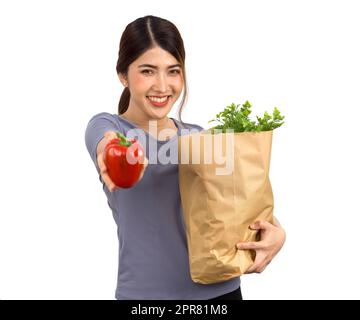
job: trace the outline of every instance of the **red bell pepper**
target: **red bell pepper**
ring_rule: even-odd
[[[112,140],[105,146],[104,153],[104,160],[107,170],[108,175],[117,187],[124,188],[129,188],[137,183],[143,170],[145,153],[140,143],[135,139],[127,139],[121,132],[116,132],[118,138]]]

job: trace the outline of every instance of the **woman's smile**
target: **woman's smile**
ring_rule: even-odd
[[[156,107],[163,107],[167,106],[167,105],[171,98],[171,96],[146,96],[146,97],[151,104],[152,105]]]

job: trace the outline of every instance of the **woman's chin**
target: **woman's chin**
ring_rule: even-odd
[[[156,120],[160,120],[168,115],[171,110],[172,109],[168,107],[166,108],[161,108],[163,109],[156,108],[152,108],[151,113]]]

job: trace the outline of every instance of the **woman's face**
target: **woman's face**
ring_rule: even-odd
[[[126,80],[123,75],[119,75],[120,80],[127,83],[130,91],[130,98],[129,109],[136,109],[136,111],[141,111],[145,117],[153,119],[160,119],[165,117],[170,111],[172,107],[181,94],[183,87],[183,73],[179,62],[168,52],[159,47],[154,47],[143,54],[129,66]]]

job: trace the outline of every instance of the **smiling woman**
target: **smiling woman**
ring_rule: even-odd
[[[158,66],[149,64],[143,64],[137,67],[142,70],[141,73],[148,76],[155,76],[160,72],[170,73],[169,74],[170,76],[174,76],[175,77],[182,74],[181,73],[180,64],[171,65],[166,68],[166,65],[164,71],[161,71],[161,70]],[[153,106],[158,107],[162,107],[166,106],[172,96],[170,95],[166,95],[159,93],[161,94],[155,95],[151,95],[147,96]],[[142,69],[144,68],[151,68],[149,69]]]
[[[187,99],[187,87],[185,67],[185,48],[180,34],[175,25],[165,19],[151,16],[137,19],[126,27],[120,41],[118,58],[116,70],[120,80],[125,87],[119,102],[118,113],[126,118],[131,119],[138,124],[143,124],[149,116],[155,119],[160,120],[158,124],[159,128],[166,125],[164,115],[168,113],[183,91],[183,95],[179,110],[179,118],[181,123],[181,113]]]
[[[134,119],[137,123],[142,122],[149,117],[159,120],[170,111],[174,103],[180,95],[182,90],[184,81],[180,66],[176,59],[168,52],[160,47],[156,45],[140,56],[132,63],[130,64],[126,73],[120,73],[119,78],[121,82],[126,84],[125,91],[130,90],[129,104],[119,111],[126,117]]]
[[[134,130],[141,133],[151,127],[152,123],[156,122],[158,132],[172,129],[175,135],[181,135],[185,129],[201,131],[201,126],[181,121],[181,112],[187,96],[185,65],[185,51],[182,39],[176,26],[168,20],[152,16],[145,16],[132,22],[125,28],[120,41],[118,60],[116,68],[118,76],[125,88],[121,96],[118,108],[118,114],[100,113],[91,118],[86,129],[85,138],[87,148],[97,170],[112,213],[118,228],[119,252],[118,278],[115,296],[118,300],[147,299],[201,300],[217,297],[235,290],[241,285],[238,277],[216,284],[204,285],[193,282],[190,275],[185,225],[183,220],[178,177],[178,164],[173,162],[155,163],[160,153],[166,158],[169,149],[177,150],[178,139],[174,138],[163,141],[154,134],[143,133],[145,150],[149,163],[141,179],[133,187],[126,189],[115,187],[108,174],[103,159],[103,149],[117,130],[126,136]],[[169,118],[168,113],[183,93],[179,115],[180,120]],[[158,154],[151,150],[160,150]]]
[[[221,296],[239,289],[240,279],[236,277],[217,283],[205,285],[192,281],[189,268],[189,255],[179,187],[179,168],[177,163],[172,161],[171,150],[178,150],[178,140],[176,135],[182,135],[190,130],[201,131],[202,127],[195,124],[185,123],[181,120],[181,112],[187,97],[185,65],[185,51],[182,39],[176,26],[168,20],[152,16],[145,16],[130,23],[125,29],[121,37],[116,68],[119,79],[125,87],[118,106],[118,114],[100,113],[91,118],[86,129],[85,139],[88,151],[96,167],[116,223],[118,228],[119,252],[118,280],[115,297],[122,300],[135,299],[146,299],[205,300]],[[129,189],[118,188],[110,178],[103,160],[104,149],[112,137],[116,137],[116,130],[127,136],[131,132],[142,133],[144,150],[149,163],[145,168],[139,181]],[[183,92],[179,116],[179,120],[167,117],[169,113]],[[151,135],[151,128],[155,121],[157,133]],[[160,139],[161,133],[166,132],[167,140]],[[128,175],[128,171],[124,170],[118,174]],[[241,295],[235,295],[230,298],[241,299]],[[168,130],[173,132],[168,136]]]

